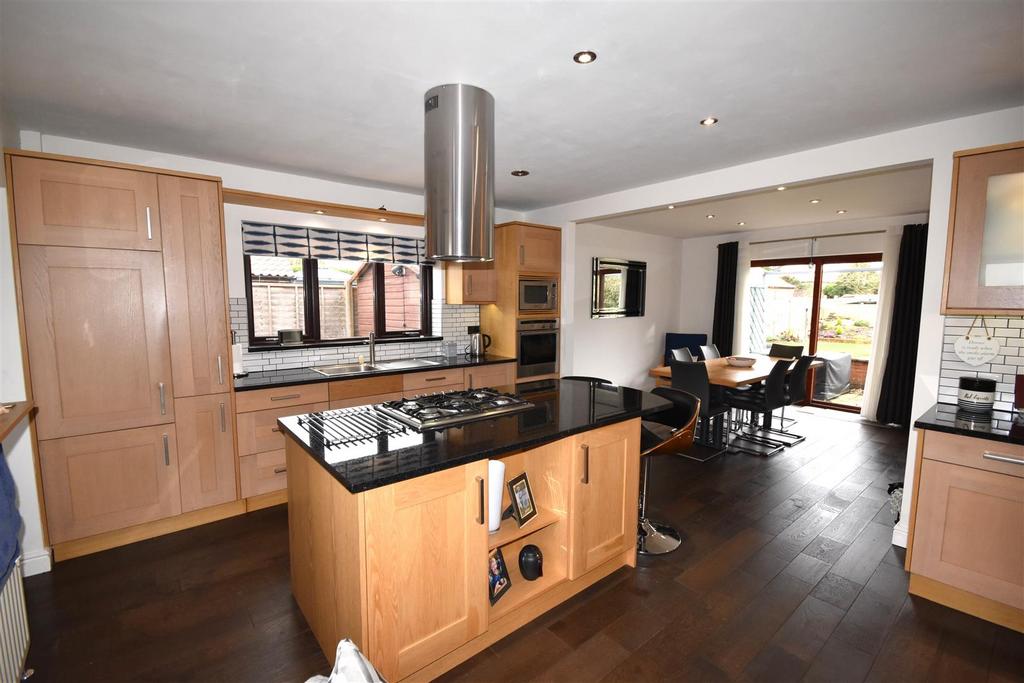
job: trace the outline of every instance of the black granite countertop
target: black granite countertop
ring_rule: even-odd
[[[914,422],[914,428],[930,430],[1024,446],[1024,422],[1015,421],[1012,413],[997,410],[986,414],[973,413],[961,410],[955,404],[937,403]]]
[[[376,376],[443,370],[447,368],[472,367],[500,363],[515,362],[514,358],[491,355],[475,357],[460,354],[454,357],[440,356],[431,356],[426,359],[437,362],[436,365],[424,367],[370,370],[362,372],[331,377],[320,374],[310,367],[254,372],[242,377],[236,377],[234,381],[235,391],[241,391],[321,382],[340,381]],[[328,361],[316,365],[331,365]]]
[[[360,492],[506,453],[530,449],[582,432],[658,412],[670,406],[669,402],[650,393],[631,388],[591,384],[577,380],[555,380],[534,390],[516,392],[515,387],[497,387],[501,391],[514,393],[534,404],[533,408],[523,412],[422,433],[411,429],[405,434],[380,438],[373,442],[326,448],[299,425],[299,416],[280,418],[277,423],[301,444],[306,451],[351,492]]]

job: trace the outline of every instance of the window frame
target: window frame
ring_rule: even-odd
[[[429,264],[420,264],[420,326],[419,330],[397,331],[386,331],[385,312],[385,289],[384,284],[385,270],[392,262],[372,261],[368,263],[373,269],[374,295],[374,336],[382,341],[421,340],[432,338],[432,326],[433,266]],[[368,336],[359,336],[325,340],[321,338],[318,263],[318,259],[302,258],[302,277],[304,296],[304,328],[302,332],[302,344],[290,345],[286,348],[306,346],[341,346],[366,342]],[[248,344],[251,349],[273,349],[282,347],[275,337],[256,337],[253,305],[251,255],[243,254],[248,330]]]

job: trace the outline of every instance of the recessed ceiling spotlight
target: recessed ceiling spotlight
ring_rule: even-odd
[[[743,226],[747,225],[746,224],[744,221],[741,221],[737,222],[737,225],[742,227]]]
[[[515,177],[524,177],[529,175],[531,173],[527,170],[519,169],[511,171],[511,175]]]
[[[586,64],[593,63],[597,58],[596,52],[591,51],[581,51],[573,54],[573,61],[579,64]]]
[[[671,210],[675,208],[675,205],[671,204],[667,206],[667,209]]]
[[[779,186],[775,189],[778,191],[784,191],[788,188],[785,186]]]
[[[810,205],[811,204],[818,204],[822,201],[820,199],[816,198],[814,199],[809,200]]]
[[[715,125],[719,122],[719,119],[715,117],[706,117],[699,122],[700,125],[706,127],[711,127]]]
[[[706,219],[714,219],[716,216],[713,214],[707,214],[706,217]]]
[[[837,214],[841,215],[847,213],[847,210],[843,209],[840,209],[836,211],[836,215]]]
[[[321,209],[316,209],[318,210],[314,210],[314,213],[318,215],[324,215],[325,213],[325,211]]]
[[[377,219],[379,220],[377,221],[383,222],[387,222],[388,219],[385,217],[381,217]]]

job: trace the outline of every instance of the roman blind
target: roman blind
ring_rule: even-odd
[[[370,262],[374,261],[407,264],[431,263],[425,256],[425,240],[409,237],[382,235],[266,223],[242,221],[243,252],[247,255],[265,255],[320,259],[355,260]]]

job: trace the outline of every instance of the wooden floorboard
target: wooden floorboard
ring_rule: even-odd
[[[959,681],[1024,682],[1024,636],[908,595],[903,551],[890,545],[892,523],[886,487],[903,476],[907,433],[864,425],[849,415],[816,411],[798,412],[794,431],[808,436],[805,442],[771,458],[731,454],[704,463],[661,455],[651,464],[650,515],[680,529],[686,541],[674,554],[639,560],[638,568],[620,570],[444,675],[445,681]],[[37,671],[32,681],[302,681],[329,668],[289,591],[286,508],[281,506],[55,565],[54,572],[25,580],[33,641],[28,664]]]

